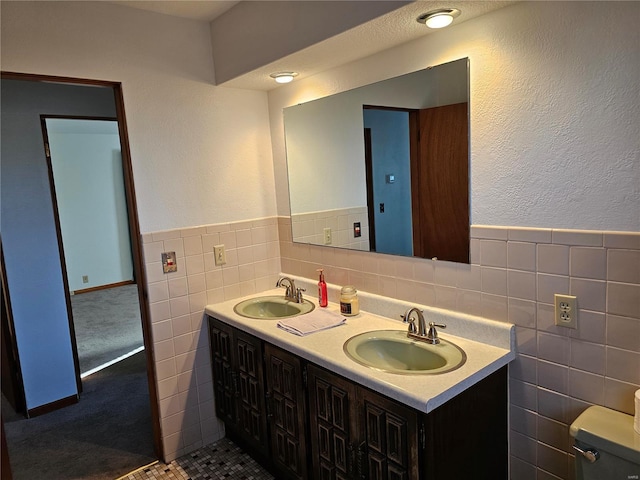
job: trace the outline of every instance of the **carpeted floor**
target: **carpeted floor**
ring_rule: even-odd
[[[79,403],[32,419],[16,415],[3,397],[2,409],[14,480],[48,479],[53,480],[112,480],[156,459],[153,450],[153,440],[147,379],[145,351],[143,351],[83,379],[83,389]],[[139,303],[136,284],[80,294],[72,296],[72,305],[81,373],[85,372],[143,346]]]
[[[58,480],[112,480],[156,460],[152,445],[152,433],[146,372],[145,354],[144,350],[93,375],[83,381],[84,390],[79,403],[29,420],[15,415],[7,417],[4,402],[3,413],[14,480],[33,480],[37,479]]]
[[[143,345],[141,320],[139,303],[136,284],[132,284],[113,288],[79,294],[71,296],[74,323],[81,373],[86,372],[113,359],[130,352]]]

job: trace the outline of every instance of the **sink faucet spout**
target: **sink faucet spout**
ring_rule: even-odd
[[[288,300],[293,301],[297,303],[303,303],[303,297],[302,293],[306,290],[302,288],[296,288],[294,280],[287,276],[283,276],[276,282],[276,287],[280,287],[284,286],[286,288],[285,293],[285,298]],[[287,282],[289,285],[283,285],[283,282]]]
[[[404,322],[409,324],[407,336],[411,338],[433,344],[439,344],[440,341],[436,327],[442,328],[446,328],[446,325],[442,324],[437,324],[433,322],[428,322],[428,327],[422,311],[416,307],[413,307],[408,309],[402,317]],[[417,327],[416,324],[416,319],[412,316],[415,312],[417,319]]]

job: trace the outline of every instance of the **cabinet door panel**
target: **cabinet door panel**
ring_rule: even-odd
[[[365,477],[371,479],[378,478],[387,480],[394,479],[408,479],[419,478],[418,421],[418,416],[417,412],[394,401],[363,388],[359,388],[358,393],[364,419],[361,435],[364,439],[364,449],[367,459]]]
[[[273,418],[271,423],[272,455],[274,462],[287,478],[300,479],[307,478],[306,419],[305,394],[303,381],[302,366],[299,358],[272,345],[266,343],[265,350],[268,395],[270,399]]]
[[[387,413],[386,418],[386,454],[387,458],[402,466],[406,466],[406,451],[407,447],[406,442],[406,421],[392,414]]]
[[[262,354],[262,341],[210,317],[209,325],[215,404],[218,417],[223,421],[230,434],[260,454],[266,456],[268,441]]]
[[[385,429],[385,412],[381,409],[370,403],[366,403],[365,406],[366,430],[366,443],[369,451],[373,451],[381,455],[384,453],[384,437],[383,437]]]
[[[236,388],[233,369],[233,360],[231,354],[232,350],[231,346],[233,333],[232,328],[220,322],[212,321],[210,325],[211,353],[212,368],[216,411],[217,416],[227,424],[232,426],[237,423],[236,396]]]
[[[355,385],[339,377],[317,367],[308,365],[308,376],[309,412],[313,470],[319,474],[314,478],[328,478],[335,480],[355,478],[356,470],[354,446],[358,440],[353,436],[357,433],[356,422],[357,422]]]
[[[255,337],[236,331],[235,336],[235,350],[237,361],[237,367],[240,387],[239,392],[238,407],[242,413],[240,417],[240,430],[243,439],[264,455],[267,451],[267,423],[263,374],[262,349],[262,342]]]
[[[365,477],[370,480],[386,480],[386,464],[385,459],[373,453],[368,456],[368,471]]]

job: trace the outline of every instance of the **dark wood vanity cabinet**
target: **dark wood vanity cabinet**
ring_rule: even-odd
[[[261,456],[268,456],[268,439],[266,397],[263,368],[263,341],[244,333],[217,320],[211,319],[209,325],[214,392],[217,417],[224,421],[227,431],[247,447]]]
[[[313,470],[321,480],[338,480],[355,479],[404,480],[418,478],[419,465],[418,456],[418,415],[416,411],[313,365],[308,365],[308,389]]]
[[[308,478],[306,397],[303,381],[303,368],[300,358],[209,316],[209,332],[216,414],[225,424],[227,434],[260,461],[264,462],[282,478],[295,480]]]
[[[209,317],[209,327],[216,413],[225,423],[227,434],[275,474],[276,478],[291,479],[354,480],[454,480],[472,478],[476,480],[508,479],[507,406],[507,368],[503,367],[427,414],[423,413],[351,381],[213,318]]]

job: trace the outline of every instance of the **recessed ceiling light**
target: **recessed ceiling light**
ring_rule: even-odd
[[[454,18],[460,15],[461,11],[457,9],[437,9],[423,14],[417,18],[417,22],[424,24],[428,27],[434,29],[446,27],[452,23]]]
[[[274,80],[278,83],[287,83],[291,82],[298,73],[296,72],[276,72],[278,73],[274,73],[270,74],[270,77],[274,78]]]

